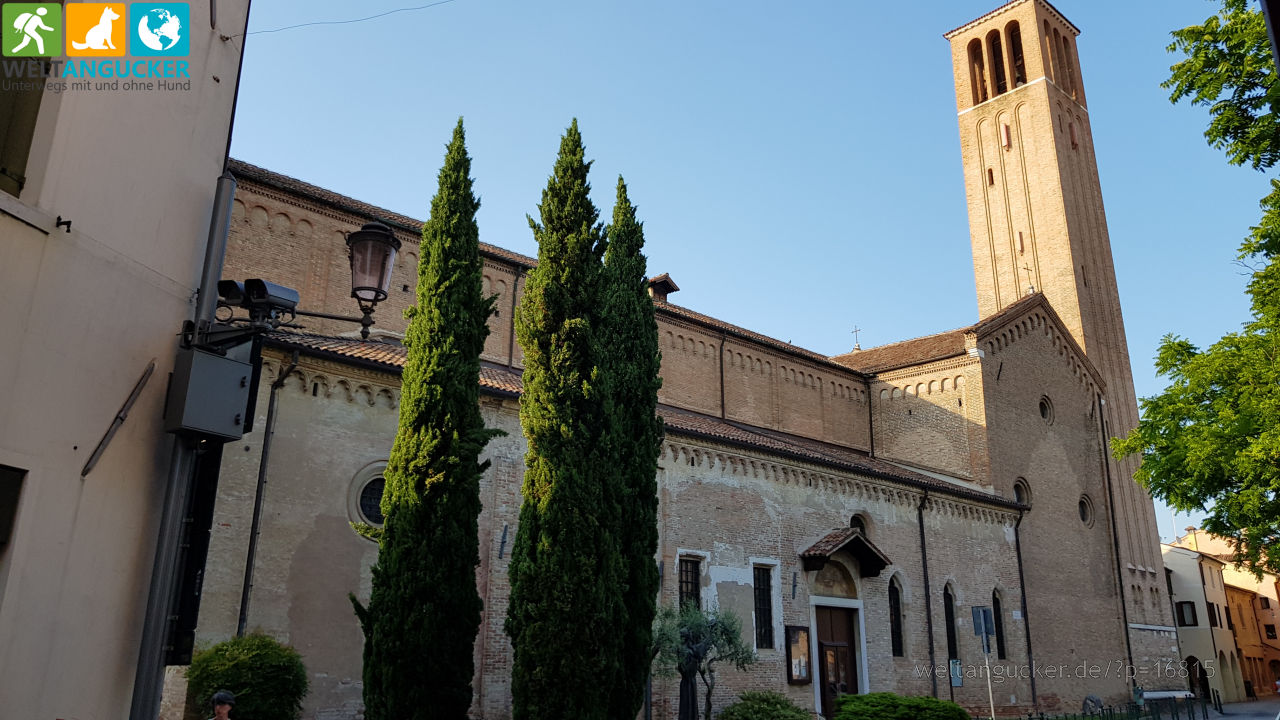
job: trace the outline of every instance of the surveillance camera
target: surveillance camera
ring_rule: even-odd
[[[220,280],[217,284],[217,292],[223,303],[232,307],[239,307],[244,305],[245,295],[245,288],[243,283],[233,280]]]
[[[244,288],[246,297],[245,306],[254,309],[259,309],[281,311],[290,311],[297,307],[300,297],[296,290],[260,279],[250,279],[245,281]]]

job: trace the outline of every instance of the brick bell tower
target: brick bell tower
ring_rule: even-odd
[[[1125,435],[1139,419],[1092,137],[1085,90],[1076,47],[1077,28],[1046,0],[1015,0],[946,34],[951,46],[979,315],[985,319],[1034,290],[1042,291],[1106,382],[1103,416],[1109,436]],[[1118,578],[1124,596],[1132,659],[1137,666],[1168,655],[1175,642],[1152,499],[1132,478],[1137,462],[1107,460],[1120,562]],[[1137,679],[1149,689],[1157,684]]]

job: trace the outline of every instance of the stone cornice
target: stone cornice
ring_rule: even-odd
[[[852,473],[843,473],[812,464],[778,460],[763,453],[756,453],[723,446],[700,439],[674,438],[668,433],[659,458],[660,465],[666,462],[667,473],[677,472],[684,467],[700,468],[735,476],[758,479],[878,502],[888,502],[914,508],[919,504],[926,491]],[[1006,509],[982,505],[979,501],[941,495],[946,490],[929,490],[926,509],[934,513],[1001,525],[1010,525],[1017,520],[1017,514]]]
[[[254,194],[348,225],[357,226],[363,221],[380,220],[376,217],[340,210],[335,210],[318,203],[308,201],[290,193],[259,183],[249,178],[238,178],[237,185]],[[421,237],[396,226],[393,230],[398,238],[415,245],[420,244]],[[238,190],[235,198],[247,207],[250,207]]]

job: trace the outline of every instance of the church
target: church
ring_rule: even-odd
[[[982,637],[975,636],[974,610],[989,610],[994,624],[989,660],[996,714],[1077,710],[1088,695],[1126,703],[1134,689],[1185,689],[1151,499],[1132,479],[1134,462],[1111,459],[1106,441],[1136,425],[1138,414],[1073,24],[1045,0],[1015,0],[945,34],[951,48],[979,315],[970,326],[829,358],[678,305],[678,267],[650,279],[662,353],[660,408],[667,429],[658,470],[661,604],[690,600],[736,612],[759,659],[745,671],[720,670],[713,700],[720,709],[746,690],[775,690],[829,718],[839,694],[883,691],[940,697],[986,714],[989,702]],[[413,302],[421,222],[243,162],[232,161],[238,187],[223,278],[263,278],[299,290],[302,309],[341,315],[351,305],[344,234],[374,220],[390,226],[403,244],[372,340],[360,340],[348,323],[323,320],[267,336],[253,432],[223,450],[196,640],[206,645],[234,636],[238,626],[263,630],[300,650],[312,679],[304,718],[360,717],[362,635],[347,595],[368,598],[377,545],[352,531],[351,522],[378,522],[382,477],[397,427],[404,308]],[[475,647],[473,718],[510,718],[511,646],[502,629],[509,593],[507,571],[518,518],[525,446],[519,422],[522,358],[511,324],[533,258],[482,244],[485,290],[497,298],[480,374],[484,421],[506,432],[485,450],[478,585],[485,612]],[[648,711],[657,719],[676,716],[677,681],[656,677]],[[245,563],[261,479],[261,526],[250,574]]]

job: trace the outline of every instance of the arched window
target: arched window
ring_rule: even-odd
[[[361,489],[358,505],[363,518],[367,523],[376,527],[381,527],[384,520],[383,513],[381,509],[381,502],[386,480],[382,477],[376,477],[364,485]]]
[[[1044,32],[1042,42],[1042,55],[1045,75],[1052,81],[1057,82],[1056,70],[1057,71],[1053,48],[1052,33],[1050,26],[1049,21],[1045,19],[1044,24]]]
[[[992,74],[994,81],[994,95],[1000,95],[1008,90],[1004,64],[1003,50],[999,30],[992,30],[987,36],[987,43],[992,65]]]
[[[1026,77],[1025,62],[1020,32],[1020,27],[1017,21],[1012,21],[1006,27],[1006,32],[1011,59],[1013,76],[1012,80],[1014,89],[1026,83]]]
[[[1029,488],[1024,478],[1019,477],[1015,482],[1013,490],[1014,494],[1014,501],[1022,505],[1030,506],[1031,502],[1031,497]]]
[[[986,86],[985,64],[981,40],[975,39],[968,44],[968,53],[970,68],[970,81],[972,92],[972,99],[974,106],[988,99],[988,92]]]
[[[853,515],[850,519],[850,527],[861,532],[865,537],[867,534],[867,528],[865,518],[860,515]]]
[[[901,601],[901,591],[897,579],[895,578],[891,580],[888,592],[892,653],[893,657],[904,657],[903,624]]]
[[[959,659],[958,646],[958,641],[956,629],[955,602],[949,583],[944,589],[944,595],[943,600],[947,645],[948,659]]]
[[[992,592],[992,604],[995,627],[997,659],[1006,659],[1006,649],[1002,607],[998,590]]]
[[[1057,28],[1053,28],[1052,33],[1052,41],[1054,52],[1055,76],[1055,82],[1059,88],[1069,93],[1069,83],[1063,47],[1063,39]]]
[[[1071,41],[1069,36],[1064,36],[1062,40],[1064,60],[1067,76],[1067,83],[1070,95],[1074,98],[1079,98],[1076,75],[1074,56],[1071,46]]]

